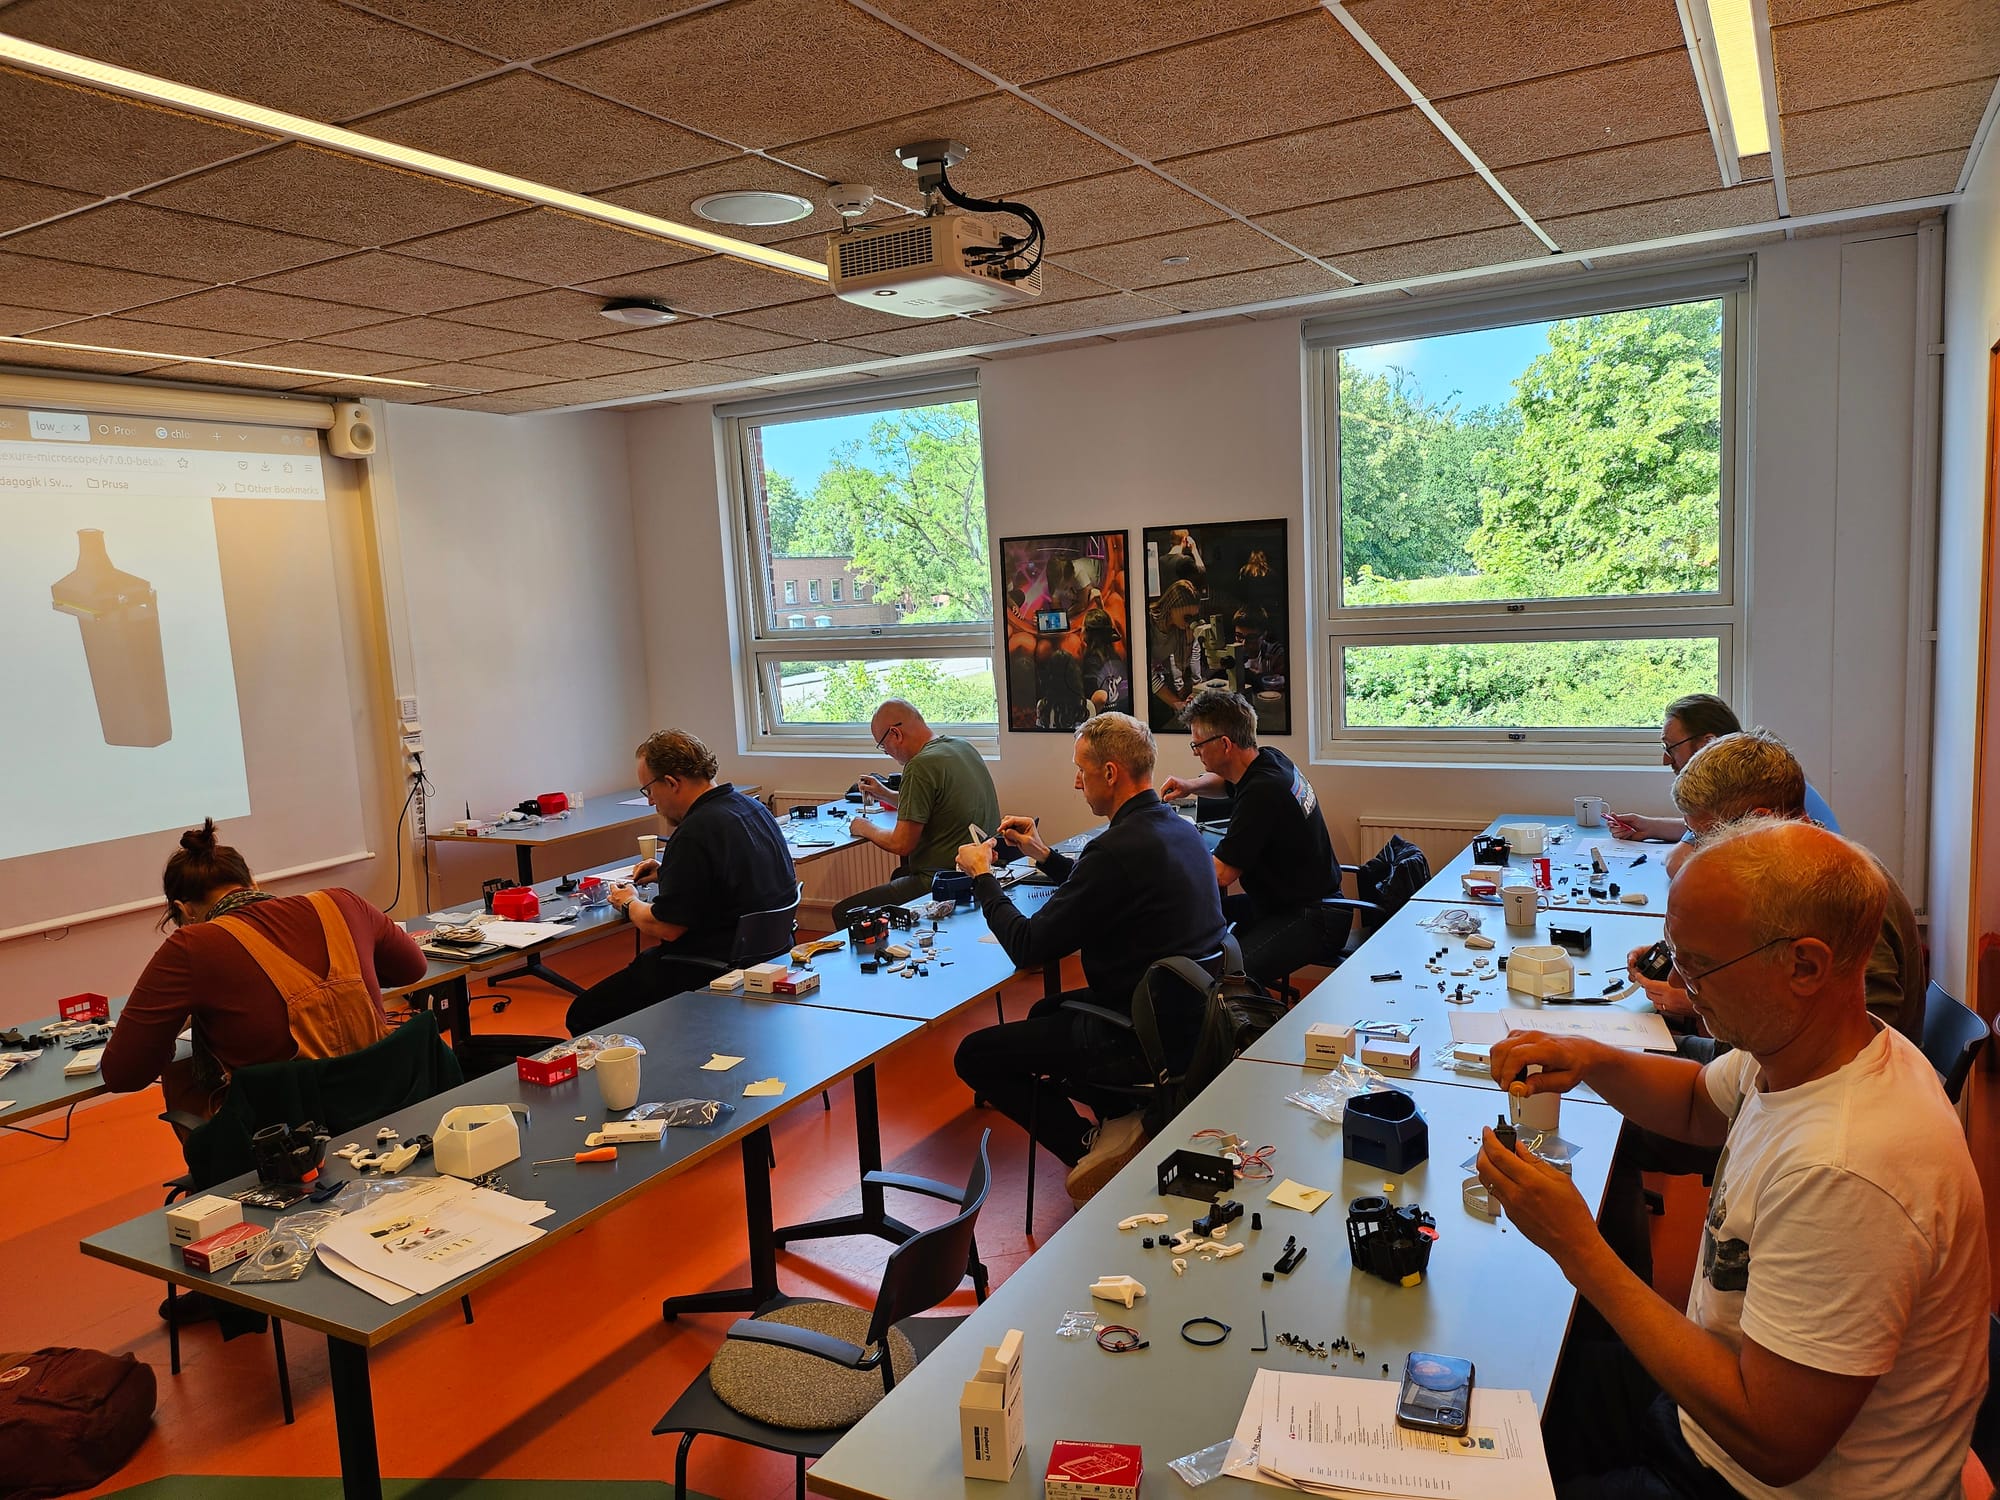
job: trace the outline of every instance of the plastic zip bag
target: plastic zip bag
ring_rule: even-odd
[[[1343,1061],[1303,1088],[1287,1096],[1287,1101],[1306,1109],[1335,1124],[1342,1124],[1346,1102],[1353,1097],[1393,1086],[1386,1078],[1373,1069],[1352,1061]]]
[[[311,1263],[315,1247],[323,1234],[344,1212],[338,1209],[316,1209],[292,1214],[280,1220],[265,1243],[239,1265],[231,1278],[231,1283],[260,1283],[298,1280]]]
[[[1256,1446],[1242,1443],[1230,1437],[1168,1463],[1168,1467],[1190,1487],[1197,1487],[1220,1477],[1254,1477],[1258,1463],[1258,1452]]]
[[[661,1119],[667,1127],[709,1127],[734,1112],[734,1105],[722,1100],[689,1098],[663,1103],[650,1103],[641,1105],[628,1112],[623,1118],[630,1121]]]

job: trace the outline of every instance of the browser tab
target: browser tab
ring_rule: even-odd
[[[29,411],[29,436],[35,440],[86,443],[90,441],[89,421],[82,413],[57,413]]]

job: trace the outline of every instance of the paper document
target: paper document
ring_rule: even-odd
[[[104,1050],[101,1046],[78,1051],[65,1065],[63,1071],[65,1077],[84,1076],[98,1072]]]
[[[1553,1500],[1554,1490],[1547,1466],[1536,1409],[1526,1392],[1473,1388],[1469,1433],[1459,1439],[1400,1428],[1395,1419],[1399,1381],[1260,1370],[1251,1395],[1262,1407],[1255,1439],[1261,1475],[1316,1493],[1424,1497],[1428,1500]]]
[[[1608,860],[1616,858],[1629,862],[1643,855],[1649,859],[1662,858],[1673,846],[1669,844],[1639,840],[1627,840],[1600,836],[1581,841],[1581,849],[1586,859],[1591,848],[1600,848]]]
[[[13,1107],[17,1101],[13,1100],[0,1100],[0,1112]]]
[[[512,949],[521,949],[565,934],[569,929],[563,924],[541,922],[521,922],[496,920],[479,924],[483,940]]]
[[[1520,1009],[1502,1013],[1509,1032],[1539,1031],[1554,1035],[1585,1037],[1630,1050],[1669,1053],[1676,1051],[1674,1039],[1659,1015],[1653,1012],[1634,1012],[1613,1007],[1579,1010],[1546,1007],[1538,1010]]]
[[[330,1269],[386,1301],[401,1301],[379,1283],[386,1282],[404,1295],[428,1293],[537,1239],[544,1233],[523,1219],[546,1215],[546,1205],[516,1203],[449,1177],[414,1179],[407,1188],[334,1222],[319,1242],[318,1252]]]
[[[1453,1010],[1448,1016],[1453,1044],[1490,1044],[1503,1040],[1508,1033],[1507,1018],[1501,1012]]]
[[[786,1087],[783,1081],[774,1077],[748,1084],[743,1091],[745,1097],[779,1096],[784,1093]]]
[[[633,807],[647,807],[651,805],[648,798],[641,796],[636,798],[621,799],[618,805]]]
[[[702,1071],[727,1071],[745,1060],[741,1057],[714,1053],[710,1060],[702,1065]]]

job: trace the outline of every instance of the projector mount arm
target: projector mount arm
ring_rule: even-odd
[[[917,173],[918,185],[926,200],[926,215],[941,213],[944,202],[968,213],[1004,213],[1022,219],[1030,228],[1026,236],[1002,235],[997,249],[973,254],[980,263],[1001,265],[1000,278],[1014,282],[1031,276],[1041,264],[1045,232],[1035,211],[1025,204],[1000,200],[981,200],[965,196],[948,183],[948,169],[964,161],[970,150],[960,142],[949,140],[926,140],[899,147],[894,152],[903,165]],[[1031,251],[1033,258],[1021,263]]]

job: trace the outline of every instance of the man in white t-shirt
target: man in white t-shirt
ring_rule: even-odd
[[[1478,1171],[1516,1229],[1549,1253],[1622,1343],[1568,1352],[1543,1425],[1562,1500],[1742,1496],[1816,1500],[1939,1500],[1960,1495],[1960,1472],[1987,1379],[1988,1263],[1981,1192],[1957,1118],[1921,1051],[1866,1013],[1863,979],[1887,895],[1876,861],[1838,836],[1804,823],[1758,821],[1715,835],[1677,875],[1665,935],[1696,1012],[1734,1051],[1706,1065],[1529,1032],[1494,1045],[1493,1074],[1519,1093],[1567,1090],[1584,1081],[1635,1123],[1681,1140],[1723,1146],[1685,1317],[1618,1262],[1570,1179],[1524,1151],[1508,1152],[1487,1132]]]

